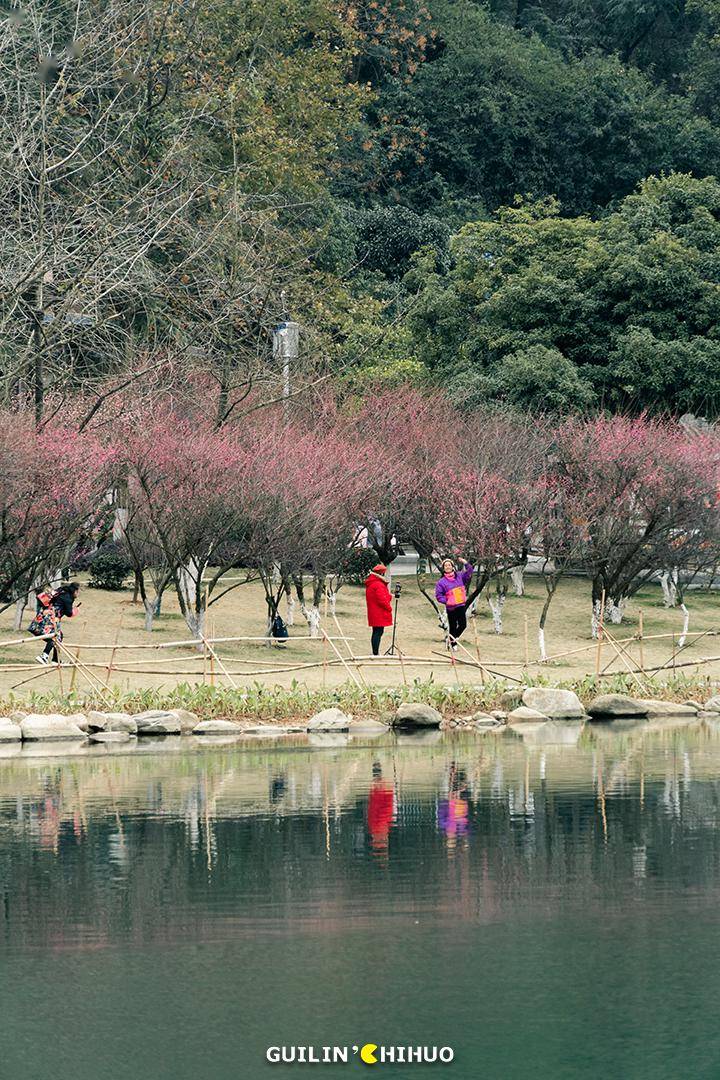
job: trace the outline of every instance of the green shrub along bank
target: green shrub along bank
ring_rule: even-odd
[[[101,694],[80,692],[36,694],[20,697],[10,694],[0,704],[0,713],[7,714],[17,709],[29,712],[68,714],[91,710],[136,713],[151,709],[183,708],[195,713],[202,719],[218,718],[238,720],[289,721],[308,717],[324,708],[336,706],[355,716],[379,717],[392,712],[403,701],[422,702],[432,705],[448,717],[499,707],[501,695],[520,684],[495,679],[482,685],[452,687],[431,681],[417,680],[407,687],[374,687],[360,688],[349,682],[331,689],[310,689],[295,683],[290,689],[257,685],[241,690],[183,684],[166,691],[148,689],[130,692],[110,689]],[[599,693],[622,693],[680,702],[687,699],[703,702],[716,691],[717,682],[697,676],[676,676],[664,681],[647,682],[647,693],[641,692],[631,677],[620,674],[610,679],[587,678],[553,684],[550,680],[528,678],[522,686],[551,686],[574,690],[585,704]]]

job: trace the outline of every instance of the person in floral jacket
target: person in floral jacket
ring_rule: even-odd
[[[79,606],[76,602],[79,591],[79,585],[75,582],[70,583],[66,582],[61,584],[55,592],[50,593],[46,590],[37,593],[38,612],[34,622],[40,625],[41,635],[53,633],[53,637],[47,638],[43,651],[36,659],[40,664],[58,663],[58,655],[57,644],[63,640],[61,621],[64,617],[70,618],[77,614]]]

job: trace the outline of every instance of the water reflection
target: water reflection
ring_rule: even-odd
[[[386,855],[388,851],[389,832],[395,816],[396,794],[394,785],[383,778],[382,767],[380,761],[374,761],[372,767],[372,782],[367,801],[367,823],[371,846],[374,853],[380,856]]]
[[[439,798],[437,806],[437,820],[439,829],[444,833],[448,852],[454,852],[458,839],[466,837],[469,831],[469,794],[466,774],[464,769],[458,767],[456,762],[452,761],[448,771],[447,794]]]
[[[391,1043],[453,1045],[455,1080],[495,1079],[553,1078],[671,1080],[684,1073],[703,1080],[718,1076],[716,933],[720,877],[720,725],[571,726],[477,735],[438,734],[311,744],[300,739],[207,747],[188,739],[121,752],[34,748],[0,759],[0,992],[3,998],[0,1052],[4,1076],[25,1080],[44,1075],[50,1059],[56,1080],[173,1080],[257,1078],[268,1075],[264,1055],[268,1045]],[[279,1065],[272,1076],[296,1075]]]
[[[541,741],[513,734],[402,738],[310,746],[300,738],[288,744],[243,744],[211,749],[185,742],[177,753],[148,752],[56,758],[36,752],[0,761],[0,863],[5,947],[47,942],[73,946],[182,937],[223,938],[248,931],[333,930],[342,925],[422,918],[478,923],[577,908],[622,912],[627,899],[645,888],[645,903],[659,903],[683,890],[697,904],[716,902],[720,861],[720,734],[717,727],[697,723],[676,728],[590,726],[557,739],[554,729]]]

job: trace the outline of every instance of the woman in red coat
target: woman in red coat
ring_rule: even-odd
[[[371,571],[365,582],[368,625],[372,628],[371,645],[373,655],[379,655],[380,642],[385,628],[392,625],[392,601],[386,575],[387,569],[385,565],[379,563]]]

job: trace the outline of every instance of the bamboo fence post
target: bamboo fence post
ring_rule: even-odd
[[[203,631],[201,636],[203,644],[203,685],[207,685],[208,667],[208,644],[207,639],[204,635],[207,625],[208,590],[206,586],[204,604]]]
[[[524,619],[524,636],[525,658],[525,667],[528,667],[530,662],[529,657],[529,645],[528,622],[528,616],[525,612]]]
[[[238,689],[237,684],[219,656],[212,647],[207,639],[205,639],[205,644],[210,653],[211,675],[211,685],[214,685],[214,667],[213,660],[217,661],[218,665],[222,672],[227,678],[234,689]]]
[[[481,665],[481,660],[478,631],[477,626],[477,614],[475,614],[472,621],[475,645],[475,648],[478,664]],[[480,675],[481,685],[482,683],[484,686],[485,678],[484,668],[480,665]]]
[[[343,665],[351,678],[359,689],[363,689],[362,685],[356,675],[352,671],[332,640],[327,635],[325,630],[323,628],[323,633],[329,642],[337,657]]]
[[[605,589],[602,589],[600,613],[598,627],[598,639],[596,653],[595,674],[599,677],[601,665],[604,626],[605,594]]]
[[[72,693],[74,689],[77,671],[78,669],[77,664],[80,654],[80,647],[77,647],[75,653],[75,664],[73,665],[70,683],[69,692]]]
[[[639,609],[638,620],[639,618],[638,627],[639,653],[639,667],[644,670],[645,666],[644,659],[644,643],[643,639],[644,621],[643,608]]]
[[[323,638],[322,651],[322,684],[324,690],[326,688],[327,678],[327,638],[326,634]],[[324,625],[327,625],[328,601],[327,586],[324,593],[324,613],[323,617]]]
[[[78,668],[90,685],[93,690],[108,704],[108,700],[105,696],[105,688],[103,685],[83,662],[75,658],[68,648],[62,642],[58,642],[59,648],[68,656],[71,663]]]
[[[76,662],[72,672],[69,691],[72,693],[74,688],[77,669],[77,661],[79,658],[82,646],[78,645],[75,652],[75,658]],[[88,621],[84,621],[81,630],[81,634],[84,635]]]
[[[206,637],[205,640],[205,645],[209,652],[210,685],[213,688],[215,684],[215,654]],[[213,636],[213,627],[210,625],[211,636]],[[206,596],[207,598],[207,591]],[[207,605],[206,610],[207,612]]]
[[[333,612],[333,619],[341,639],[345,641],[345,646],[348,652],[350,658],[353,662],[360,680],[365,688],[367,689],[367,684],[362,673],[361,667],[358,663],[354,653],[349,643],[350,639],[346,638],[342,631],[337,615]]]
[[[626,649],[618,644],[612,636],[606,630],[605,635],[606,639],[614,649],[619,659],[623,662],[629,673],[643,692],[647,692],[647,686],[637,677],[637,673],[633,669],[631,664],[627,658],[628,654]],[[629,660],[632,661],[631,655]]]
[[[109,688],[110,684],[110,680],[114,664],[115,655],[117,648],[123,620],[122,614],[117,628],[113,646],[106,671],[105,686]]]
[[[80,661],[78,656],[74,656],[72,652],[62,643],[58,643],[58,647],[66,654],[71,666],[73,667],[74,671],[78,671],[83,674],[86,680],[94,690],[98,688],[98,683],[94,676],[84,664]],[[62,688],[62,679],[61,686]]]
[[[481,680],[484,681],[482,677],[483,669],[482,665],[477,661],[475,659],[465,645],[460,641],[457,642],[460,649],[469,659],[470,664],[480,667],[481,676]],[[453,658],[462,664],[463,661],[458,657]]]
[[[406,675],[404,659],[402,651],[398,647],[397,652],[400,663],[402,675],[403,683],[406,687],[408,684]]]

